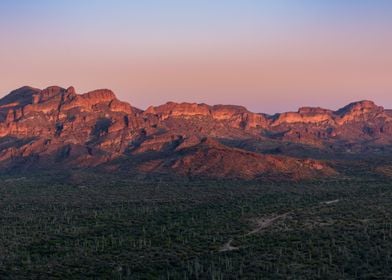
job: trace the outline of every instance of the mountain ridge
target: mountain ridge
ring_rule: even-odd
[[[272,115],[252,112],[242,106],[168,102],[162,105],[149,107],[145,110],[139,109],[126,102],[120,101],[110,89],[100,89],[78,94],[73,86],[66,88],[52,86],[42,90],[26,86],[15,90],[0,99],[0,165],[4,170],[32,165],[48,168],[70,166],[79,168],[98,167],[105,169],[128,169],[143,173],[156,174],[167,173],[195,177],[228,177],[250,179],[280,174],[297,179],[331,175],[339,173],[332,168],[333,162],[313,157],[314,151],[331,155],[336,159],[341,155],[355,155],[359,157],[364,153],[378,155],[392,144],[392,112],[368,100],[353,102],[335,111],[318,107],[300,107],[297,112],[288,112]]]

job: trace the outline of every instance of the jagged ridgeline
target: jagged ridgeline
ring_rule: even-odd
[[[300,179],[339,175],[339,171],[335,164],[335,160],[387,155],[392,148],[392,112],[369,101],[354,102],[336,111],[319,108],[304,107],[297,111],[273,115],[251,112],[242,106],[226,105],[211,106],[204,104],[171,102],[156,107],[152,106],[143,111],[117,99],[112,91],[104,89],[78,94],[73,87],[65,88],[53,86],[42,90],[30,87],[23,87],[13,91],[0,100],[0,163],[2,170],[38,168],[61,168],[68,166],[75,168],[98,168],[104,171],[124,171],[130,174],[160,174],[191,177],[255,179],[257,178]]]

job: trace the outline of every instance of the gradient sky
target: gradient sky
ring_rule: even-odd
[[[50,85],[75,86],[79,93],[98,88],[110,88],[123,100],[129,101],[132,105],[143,108],[151,104],[157,105],[169,101],[187,101],[244,105],[253,111],[271,113],[297,109],[301,105],[320,106],[335,109],[351,101],[370,99],[388,108],[392,108],[392,1],[386,0],[175,0],[77,0],[0,0],[0,96],[4,95],[13,89],[26,85],[42,88]]]

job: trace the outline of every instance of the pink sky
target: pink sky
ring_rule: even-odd
[[[282,22],[282,11],[275,7],[276,18],[272,16],[266,21],[259,20],[257,12],[246,18],[246,12],[237,16],[246,21],[242,25],[234,23],[225,18],[194,19],[186,22],[181,18],[162,26],[154,22],[147,26],[136,20],[132,22],[125,21],[126,12],[118,16],[115,7],[108,16],[108,25],[101,22],[104,12],[96,11],[96,17],[84,15],[75,19],[79,24],[69,21],[67,11],[63,6],[64,14],[57,18],[50,14],[46,20],[43,15],[36,23],[33,16],[28,22],[23,14],[18,18],[1,23],[0,36],[5,39],[0,46],[0,94],[3,95],[16,88],[26,85],[42,88],[50,85],[75,86],[80,93],[98,88],[110,88],[123,100],[129,101],[133,105],[141,108],[170,101],[204,102],[210,104],[225,103],[243,105],[254,111],[271,113],[296,109],[303,105],[319,106],[335,109],[355,100],[370,99],[383,106],[392,108],[392,44],[391,27],[392,22],[373,14],[366,18],[366,12],[357,15],[347,11],[352,19],[346,20],[345,14],[326,14],[320,19],[306,14],[306,9],[299,9],[296,14],[285,17],[286,22]],[[249,5],[243,9],[252,9]]]

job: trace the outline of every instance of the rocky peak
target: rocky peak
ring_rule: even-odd
[[[319,123],[332,121],[332,111],[318,107],[302,107],[296,112],[289,112],[278,114],[272,124],[274,126],[283,125],[281,124],[303,123],[309,124],[314,123]]]
[[[232,105],[214,105],[216,106],[212,106],[211,110],[212,114],[215,119],[222,119],[222,120],[231,118],[235,115],[237,115],[247,113],[249,112],[245,107]]]
[[[76,91],[74,87],[72,86],[71,86],[67,88],[66,91],[67,94],[76,94]]]
[[[39,93],[40,91],[41,90],[37,89],[27,86],[25,86],[11,92],[0,100],[0,111],[2,107],[3,108],[12,108],[14,109],[22,107],[28,104],[32,104],[33,102],[33,97],[34,95]]]
[[[115,94],[110,90],[106,89],[99,89],[97,90],[91,91],[84,94],[80,95],[81,98],[90,100],[91,102],[96,103],[109,102],[116,98]]]
[[[361,101],[351,103],[344,107],[340,109],[336,112],[338,115],[342,115],[352,113],[359,112],[363,113],[374,112],[383,111],[384,108],[375,104],[373,101],[365,100]]]
[[[339,124],[343,124],[347,122],[358,121],[364,121],[370,118],[383,113],[385,109],[381,106],[376,105],[373,101],[365,100],[364,101],[354,102],[342,108],[335,112],[340,118],[338,121]]]
[[[205,104],[189,103],[183,103],[167,102],[166,104],[155,107],[149,107],[144,113],[151,113],[159,115],[162,120],[166,119],[170,117],[177,117],[181,116],[186,117],[199,115],[202,116],[210,116],[210,110],[209,106]]]
[[[89,112],[112,113],[117,112],[125,114],[130,114],[134,111],[130,104],[118,100],[113,92],[106,89],[96,90],[83,94],[77,94],[75,88],[71,86],[66,89],[58,86],[51,86],[42,90],[29,87],[23,87],[13,91],[0,100],[0,122],[5,122],[6,124],[13,123],[7,128],[2,128],[4,134],[10,133],[14,134],[23,130],[26,134],[32,126],[28,124],[17,123],[17,121],[30,120],[34,120],[38,122],[38,119],[46,118],[45,122],[52,121],[70,114],[74,116],[84,112]],[[71,109],[73,113],[68,113]]]
[[[88,92],[80,95],[75,93],[75,88],[71,87],[67,89],[66,94],[67,94],[64,99],[65,104],[63,106],[64,109],[70,109],[76,107],[83,108],[83,110],[89,111],[93,109],[93,107],[99,104],[109,108],[110,104],[117,99],[115,95],[111,90],[105,89],[101,89]]]
[[[47,101],[53,98],[56,99],[61,99],[62,95],[65,93],[65,89],[57,86],[52,86],[42,90],[39,94],[35,94],[33,103],[42,103]]]
[[[268,121],[264,115],[249,112],[245,107],[233,105],[220,105],[210,106],[205,104],[189,103],[181,103],[169,102],[163,105],[155,107],[151,106],[143,113],[148,114],[156,114],[161,120],[165,120],[171,117],[182,117],[186,119],[198,116],[206,117],[218,121],[227,121],[231,127],[246,128],[265,127]]]
[[[319,107],[301,107],[298,109],[298,113],[301,114],[330,114],[333,112],[330,110]]]

